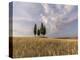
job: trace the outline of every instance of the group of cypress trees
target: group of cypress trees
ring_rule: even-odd
[[[44,24],[43,26],[43,23],[41,23],[41,27],[39,28],[38,29],[36,23],[34,26],[34,33],[35,37],[36,35],[41,36],[39,35],[44,36],[45,36],[46,32],[46,28]]]

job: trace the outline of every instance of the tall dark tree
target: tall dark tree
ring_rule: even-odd
[[[43,30],[43,35],[47,34],[46,33],[46,27],[44,25]]]
[[[37,31],[37,25],[35,23],[34,28],[34,34],[36,37]]]
[[[42,22],[41,24],[40,33],[43,35],[47,34],[46,33],[46,29],[45,24],[44,26]]]
[[[38,28],[37,32],[37,35],[40,36],[40,30]]]
[[[43,34],[44,30],[43,32],[44,26],[42,22],[41,24],[40,32],[43,36]]]

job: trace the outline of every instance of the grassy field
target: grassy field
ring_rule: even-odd
[[[61,39],[47,38],[40,38],[36,37],[38,38],[32,37],[14,37],[13,40],[13,58],[28,57],[32,57],[47,56],[54,56],[58,55],[56,56],[61,55],[71,55],[79,53],[78,52],[78,40],[76,39]]]

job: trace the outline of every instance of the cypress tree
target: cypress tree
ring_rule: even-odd
[[[37,35],[40,36],[40,30],[38,28],[37,32]]]
[[[44,30],[43,32],[44,27],[42,22],[41,24],[40,32],[43,36],[43,34]]]
[[[43,30],[43,35],[47,34],[46,33],[46,27],[44,25]]]
[[[47,34],[46,33],[46,28],[43,24],[42,22],[41,24],[40,33],[43,35]]]
[[[34,34],[36,37],[37,31],[37,25],[35,23],[34,28]]]

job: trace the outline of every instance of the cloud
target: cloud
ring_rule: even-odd
[[[41,4],[43,7],[44,8],[44,13],[41,14],[41,19],[42,19],[42,21],[44,22],[50,32],[52,33],[53,31],[55,33],[60,31],[59,28],[61,27],[61,25],[66,23],[67,24],[67,23],[71,23],[72,21],[77,20],[77,15],[78,13],[77,13],[77,9],[74,12],[72,12],[76,6],[71,6],[71,5],[55,5],[55,8],[51,8],[51,6],[49,4]],[[72,12],[72,13],[71,13]]]
[[[47,15],[50,11],[49,10],[48,4],[43,4],[45,3],[41,4],[43,7],[45,11],[46,14],[47,12]]]

